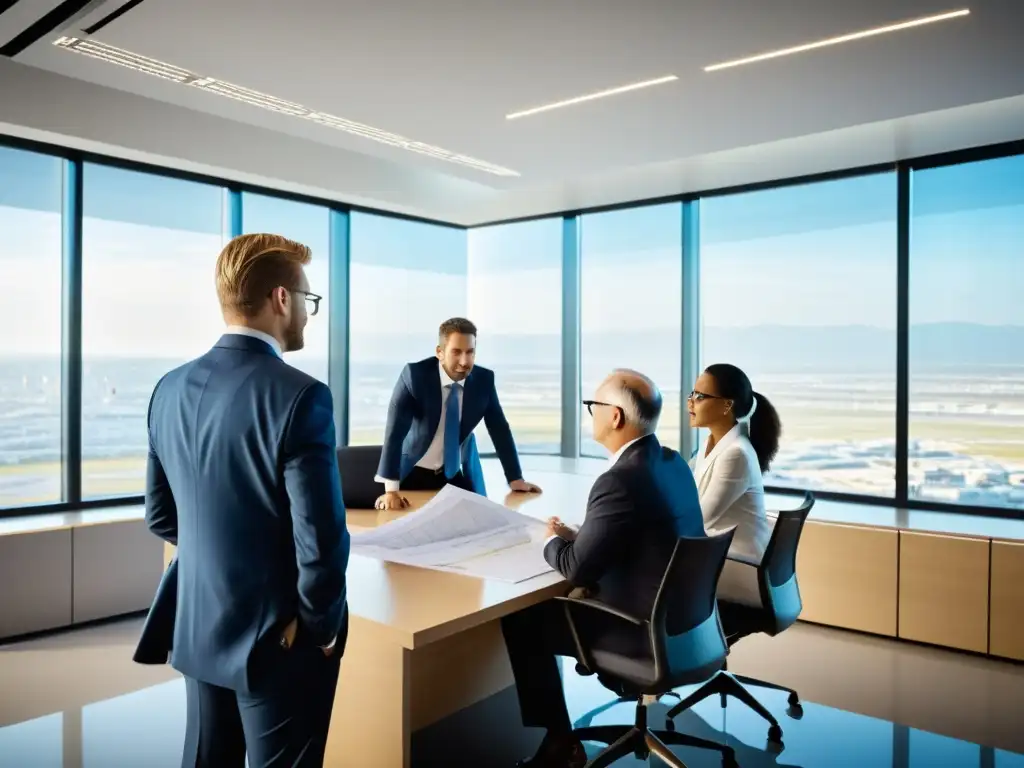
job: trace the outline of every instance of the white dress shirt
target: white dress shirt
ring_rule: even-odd
[[[417,462],[416,466],[435,471],[444,468],[444,439],[446,412],[451,386],[455,383],[447,373],[439,360],[438,365],[441,390],[441,405],[440,416],[437,429],[431,443],[423,457]],[[374,480],[384,484],[385,492],[396,492],[401,488],[399,479],[384,478],[378,475]],[[457,396],[461,425],[461,416],[463,411],[464,385],[464,380],[460,385]]]
[[[726,564],[719,582],[718,595],[723,599],[748,605],[760,606],[760,595],[757,580],[757,567],[761,562],[773,528],[766,515],[763,480],[758,458],[749,439],[744,425],[737,424],[709,452],[707,439],[691,463],[697,483],[705,529],[710,536],[732,528],[736,528]]]
[[[268,344],[279,358],[283,358],[282,350],[280,344],[276,338],[264,332],[251,328],[243,326],[232,325],[227,327],[225,333],[246,336],[258,339]]]
[[[639,440],[647,435],[643,435],[628,442],[619,448],[614,454],[610,456],[608,463],[607,471],[613,467],[621,457],[627,449]],[[548,537],[543,543],[543,547],[546,547],[549,542],[560,537],[556,534]]]

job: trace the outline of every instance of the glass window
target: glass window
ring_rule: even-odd
[[[57,158],[0,147],[0,267],[0,282],[4,287],[4,310],[13,325],[0,336],[0,508],[61,501],[62,493],[61,374],[62,313],[62,161]]]
[[[664,406],[657,433],[662,443],[676,448],[680,441],[680,406],[682,275],[681,271],[682,205],[675,203],[656,206],[640,207],[581,216],[581,380],[583,397],[588,399],[605,376],[617,367],[633,368],[652,378],[663,392]],[[608,453],[592,439],[592,418],[583,410],[581,416],[581,455],[605,457]]]
[[[561,447],[561,428],[562,218],[555,218],[473,229],[468,232],[468,313],[479,329],[478,362],[494,370],[499,397],[521,453],[559,454]],[[482,453],[494,451],[493,444],[482,424],[477,430],[478,447]]]
[[[702,364],[731,363],[746,371],[755,389],[768,398],[779,412],[783,430],[780,452],[766,481],[770,484],[887,496],[895,493],[896,271],[896,175],[892,173],[704,199],[700,211],[700,248],[702,339],[700,349]]]
[[[329,328],[329,278],[330,274],[329,229],[329,208],[311,205],[262,195],[242,193],[243,233],[255,233],[260,232],[277,234],[305,244],[312,249],[312,261],[305,269],[312,292],[323,297],[317,315],[309,317],[304,334],[305,344],[303,350],[286,354],[285,358],[289,363],[328,384]]]
[[[909,488],[911,498],[988,506],[1024,509],[1024,257],[1024,155],[929,170],[913,173],[910,279],[910,337]]]
[[[83,351],[82,478],[83,498],[141,494],[144,490],[148,403],[155,384],[169,370],[207,351],[222,333],[223,323],[215,291],[215,263],[223,244],[223,188],[92,164],[84,165],[83,278]]]
[[[349,444],[381,444],[391,393],[404,364],[435,355],[438,326],[448,317],[466,315],[467,234],[466,230],[353,211],[350,223],[350,373]]]

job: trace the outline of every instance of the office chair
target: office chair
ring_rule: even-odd
[[[577,672],[582,675],[596,674],[602,685],[618,695],[637,701],[634,725],[598,726],[574,729],[573,736],[583,741],[597,741],[610,745],[587,764],[587,768],[603,768],[631,753],[644,760],[652,753],[670,766],[686,768],[685,764],[669,751],[668,744],[710,749],[721,752],[725,768],[736,768],[735,754],[731,747],[673,731],[651,731],[647,725],[647,703],[679,686],[705,681],[725,664],[727,647],[718,616],[715,596],[717,585],[734,534],[730,531],[712,537],[680,538],[677,542],[658,591],[650,617],[646,619],[635,617],[593,599],[561,596],[576,646]],[[633,626],[649,648],[647,652],[621,653],[590,646],[574,616],[596,612],[603,614],[602,622],[613,618]]]
[[[340,475],[344,507],[351,509],[373,509],[377,498],[384,493],[384,484],[374,481],[381,457],[382,446],[347,446],[336,449]]]
[[[796,553],[805,521],[815,501],[813,494],[807,493],[798,509],[778,511],[775,526],[757,573],[761,602],[761,607],[750,607],[731,604],[721,607],[723,623],[729,649],[744,636],[761,632],[773,637],[794,624],[803,608],[796,573]],[[803,715],[797,691],[774,683],[729,673],[725,664],[710,681],[668,711],[666,729],[673,730],[673,718],[711,695],[720,694],[722,708],[726,707],[727,697],[732,696],[742,701],[769,723],[768,742],[781,750],[783,731],[778,721],[744,686],[760,687],[783,691],[789,694],[789,714],[797,720]]]

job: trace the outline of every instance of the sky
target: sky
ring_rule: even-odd
[[[862,325],[896,327],[895,174],[879,174],[824,183],[710,198],[701,201],[701,309],[705,326],[740,327],[768,324],[808,326]],[[224,240],[224,190],[218,187],[87,164],[84,177],[83,347],[86,355],[191,357],[209,347],[222,328],[213,285],[213,265]],[[467,313],[486,334],[560,334],[562,222],[557,218],[466,231],[359,212],[351,214],[350,331],[354,359],[388,356],[370,337],[402,334],[429,355],[440,320]],[[915,172],[912,191],[911,323],[960,322],[1024,326],[1024,156]],[[678,331],[681,313],[681,205],[668,204],[586,215],[581,220],[581,319],[584,333]],[[61,160],[0,147],[0,279],[13,329],[0,337],[0,356],[59,352],[61,318]],[[329,213],[326,208],[248,194],[243,196],[243,230],[278,232],[311,245],[314,260],[308,271],[312,289],[327,299],[307,328],[307,357],[324,357],[328,344],[329,276]]]

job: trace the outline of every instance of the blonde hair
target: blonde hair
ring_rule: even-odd
[[[311,262],[311,252],[310,247],[275,234],[245,234],[232,239],[221,251],[216,263],[216,290],[223,311],[251,318],[258,314],[272,291],[279,286],[294,291],[298,286],[300,269]]]

